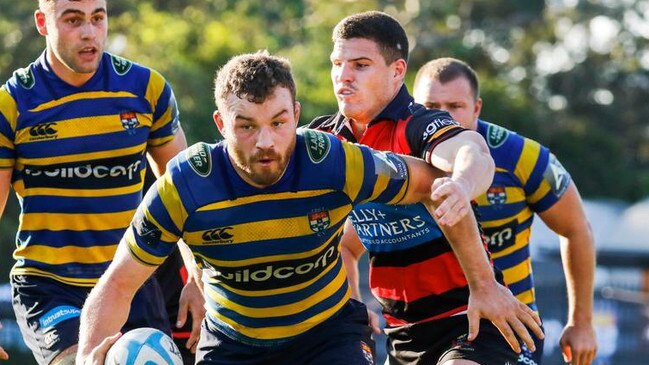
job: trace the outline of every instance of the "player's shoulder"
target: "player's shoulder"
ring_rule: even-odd
[[[198,142],[177,154],[168,164],[167,169],[173,179],[183,176],[183,179],[195,180],[197,181],[203,178],[210,176],[214,170],[215,161],[215,152],[219,150],[216,148],[217,144],[210,144],[203,142]]]
[[[14,70],[11,76],[3,86],[6,91],[13,95],[20,93],[26,93],[34,89],[38,82],[36,69],[40,67],[38,62],[36,61],[27,66]]]
[[[503,150],[509,150],[518,146],[521,147],[526,144],[533,145],[540,145],[537,141],[501,126],[493,123],[482,120],[478,120],[478,131],[484,138],[488,146],[492,151]]]
[[[149,79],[159,79],[160,81],[164,81],[164,77],[159,72],[152,68],[138,63],[124,57],[107,52],[105,52],[103,62],[107,63],[109,68],[109,72],[115,77],[119,79],[132,78],[145,82]]]
[[[297,129],[296,153],[308,156],[308,161],[314,164],[319,164],[327,160],[335,160],[341,152],[340,147],[342,143],[340,140],[330,133],[324,132],[306,127],[302,127]]]

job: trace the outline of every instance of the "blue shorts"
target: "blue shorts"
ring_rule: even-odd
[[[11,277],[14,312],[25,342],[32,352],[39,364],[48,364],[59,354],[68,348],[78,343],[78,338],[81,309],[91,289],[87,287],[78,287],[62,283],[48,278],[36,276],[17,275]],[[126,325],[122,328],[123,332],[140,327],[154,327],[170,334],[170,327],[160,287],[157,281],[151,277],[140,289],[134,298]]]
[[[232,339],[215,329],[207,318],[203,321],[201,336],[196,355],[198,365],[256,365],[284,365],[288,364],[297,365],[301,364],[318,365],[369,365],[374,364],[374,343],[371,337],[371,329],[368,324],[367,308],[361,303],[351,299],[340,311],[337,315],[312,329],[288,343],[273,347],[261,347],[248,345]]]

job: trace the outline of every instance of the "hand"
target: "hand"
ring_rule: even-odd
[[[9,356],[7,352],[0,346],[0,360],[8,360],[9,358]],[[2,325],[0,322],[0,329],[2,329]]]
[[[431,189],[431,198],[436,207],[433,212],[434,217],[438,223],[443,225],[452,226],[466,216],[471,208],[469,196],[466,188],[461,180],[454,180],[448,177],[434,179]]]
[[[121,337],[121,333],[118,333],[110,337],[105,338],[98,346],[94,348],[88,356],[84,358],[79,352],[76,361],[77,364],[88,365],[104,365],[106,355],[111,346]]]
[[[373,333],[377,335],[381,333],[380,324],[378,314],[369,308],[367,308],[368,316],[368,323]]]
[[[186,348],[195,353],[200,335],[201,328],[201,324],[206,312],[205,305],[205,301],[201,291],[196,281],[194,280],[189,280],[182,290],[179,301],[179,309],[178,311],[176,327],[181,328],[185,323],[188,316],[188,312],[191,312],[192,320],[192,328],[190,336],[186,344]]]
[[[597,345],[595,331],[591,324],[582,325],[568,324],[564,329],[560,340],[560,344],[565,362],[574,365],[590,365],[596,356],[597,350]]]
[[[510,290],[496,282],[495,286],[487,287],[480,289],[472,289],[469,299],[469,304],[467,313],[469,324],[469,333],[468,340],[472,341],[478,336],[480,319],[483,318],[492,322],[499,330],[510,346],[516,353],[520,353],[521,349],[520,345],[516,337],[518,335],[531,351],[536,351],[533,339],[528,331],[528,327],[537,337],[543,339],[544,335],[541,328],[541,321],[537,313],[514,297]]]

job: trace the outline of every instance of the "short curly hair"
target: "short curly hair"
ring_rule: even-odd
[[[296,97],[296,86],[292,76],[290,62],[284,58],[270,55],[267,50],[254,53],[244,54],[231,58],[216,74],[214,95],[217,108],[224,103],[230,93],[254,103],[262,103],[272,94],[276,87],[286,87],[290,92],[295,103]]]

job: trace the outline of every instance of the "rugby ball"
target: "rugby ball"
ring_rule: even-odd
[[[150,364],[163,365],[183,365],[182,357],[178,348],[171,338],[162,331],[152,328],[139,328],[127,332],[120,337],[111,347],[107,353],[104,364],[107,365],[146,365]]]

